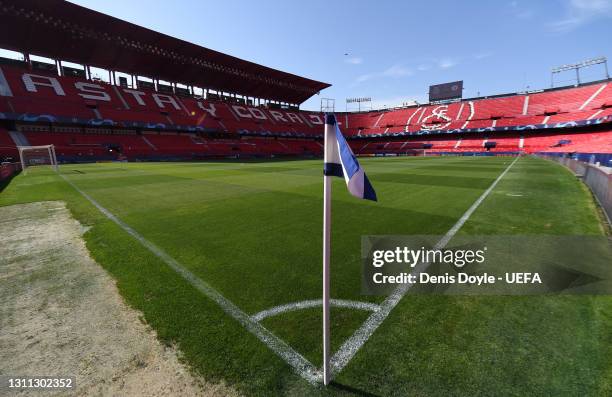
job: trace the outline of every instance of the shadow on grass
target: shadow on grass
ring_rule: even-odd
[[[347,385],[342,384],[335,381],[333,381],[329,384],[329,388],[339,391],[349,393],[356,396],[373,397],[378,397],[378,395]]]
[[[12,180],[16,175],[20,174],[20,171],[17,172],[3,180],[0,180],[0,193],[2,193],[5,188],[9,185]]]

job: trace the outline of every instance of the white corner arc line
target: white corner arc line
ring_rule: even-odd
[[[392,311],[413,284],[402,284],[389,296],[381,303],[379,310],[371,314],[362,325],[350,338],[346,340],[337,352],[332,356],[331,360],[332,376],[337,375],[349,362]],[[496,179],[489,187],[472,205],[441,239],[435,244],[434,249],[441,249],[445,247],[452,238],[460,229],[480,205],[493,190],[500,180],[504,177],[514,164],[519,160],[518,156]],[[429,263],[422,262],[414,268],[413,272],[423,272],[429,265]]]
[[[146,239],[100,204],[63,175],[59,175],[70,185],[108,218],[137,240],[152,253],[164,262],[194,287],[217,304],[228,314],[266,345],[278,356],[290,365],[299,375],[312,384],[321,383],[322,376],[321,372],[303,356],[297,352],[286,343],[260,324],[254,321],[244,312],[204,281],[187,269],[164,251]]]
[[[275,316],[283,313],[317,307],[322,306],[322,299],[317,299],[315,300],[308,300],[281,305],[261,311],[251,316],[252,321],[259,322],[266,318]],[[379,305],[373,303],[338,299],[331,299],[330,302],[332,307],[337,307],[354,309],[375,312],[380,309]]]

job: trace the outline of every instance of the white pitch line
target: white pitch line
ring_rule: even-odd
[[[102,213],[142,244],[147,249],[163,261],[193,286],[220,306],[223,310],[237,321],[287,363],[301,376],[312,384],[321,383],[322,376],[321,372],[305,358],[286,343],[260,324],[252,320],[250,316],[241,310],[207,283],[203,281],[160,248],[149,241],[101,205],[89,195],[80,189],[71,181],[63,175],[59,175]]]
[[[84,192],[63,175],[59,175],[108,218],[114,222],[137,240],[146,248],[161,259],[174,270],[197,289],[218,304],[224,311],[235,319],[286,362],[301,376],[312,384],[321,383],[322,373],[305,358],[286,343],[257,322],[254,318],[265,312],[269,312],[282,307],[286,307],[297,304],[284,305],[262,312],[250,317],[208,284],[199,278],[158,247],[146,239]],[[334,300],[337,306],[349,307],[346,302],[353,304],[358,303],[364,305],[363,310],[369,310],[373,312],[360,328],[346,341],[331,359],[332,370],[334,375],[340,372],[386,318],[412,285],[401,285],[379,306],[372,304],[339,300]],[[467,211],[436,245],[436,249],[442,249],[457,232],[519,158],[517,157]],[[413,271],[423,272],[429,264],[421,263]],[[315,302],[320,305],[322,300],[306,301]]]
[[[322,299],[315,300],[309,300],[291,303],[274,307],[270,309],[264,310],[251,316],[251,320],[258,322],[266,318],[278,315],[287,312],[322,306]],[[373,303],[335,299],[331,299],[330,302],[332,307],[339,307],[376,312],[380,309],[379,305]]]
[[[348,339],[344,343],[331,359],[332,376],[338,374],[350,361],[395,307],[413,284],[402,284],[388,297],[382,303],[379,310],[371,314],[358,330]],[[435,244],[434,249],[441,249],[445,247],[452,238],[460,229],[506,174],[514,164],[519,160],[518,156],[497,178],[490,186],[472,205],[443,237]],[[423,271],[429,266],[429,263],[422,262],[414,268],[413,273],[419,273]]]

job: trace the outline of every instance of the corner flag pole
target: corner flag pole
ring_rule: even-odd
[[[331,380],[330,355],[330,262],[331,240],[331,193],[332,189],[331,180],[332,176],[342,177],[345,181],[350,194],[361,199],[377,201],[377,196],[375,191],[364,171],[359,164],[348,143],[341,132],[334,114],[329,112],[325,117],[324,144],[324,193],[323,226],[323,337],[323,384],[328,385]]]
[[[332,186],[331,175],[324,175],[324,192],[323,215],[323,306],[323,384],[328,385],[331,379],[330,366],[330,263],[331,239],[331,192]],[[324,163],[328,164],[333,161],[334,139],[333,139],[335,132],[334,127],[326,123],[324,135]]]

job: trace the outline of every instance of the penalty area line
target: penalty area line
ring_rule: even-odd
[[[278,356],[293,368],[297,374],[312,384],[321,383],[322,376],[321,372],[303,356],[286,343],[260,324],[222,295],[206,282],[202,280],[164,251],[145,238],[117,217],[78,187],[64,175],[60,174],[62,178],[109,219],[115,223],[138,241],[147,249],[165,263],[194,287],[217,304],[222,310],[233,318],[274,352]]]
[[[380,305],[379,310],[371,314],[357,331],[348,339],[343,344],[337,352],[329,359],[333,377],[344,369],[344,368],[367,341],[411,287],[413,284],[402,284],[395,289],[392,294],[385,299]],[[499,182],[508,172],[514,164],[519,160],[518,156],[495,180],[470,207],[442,238],[435,244],[434,249],[443,249],[453,237],[494,189]],[[413,271],[417,273],[424,271],[429,265],[429,263],[421,262]]]

